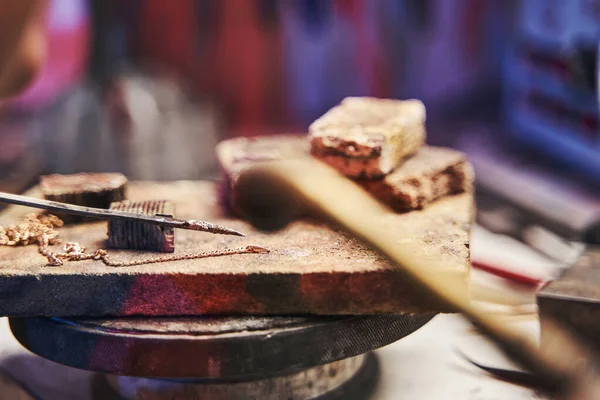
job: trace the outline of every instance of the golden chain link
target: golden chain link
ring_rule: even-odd
[[[58,218],[52,215],[34,214],[27,214],[19,224],[4,227],[0,226],[0,245],[11,246],[20,246],[35,243],[46,246],[59,243],[58,236],[58,232],[54,228],[63,226],[63,222]]]
[[[66,261],[100,260],[106,265],[112,267],[126,267],[157,263],[213,257],[238,254],[259,253],[266,253],[270,251],[262,246],[251,245],[243,247],[190,254],[168,256],[129,261],[115,261],[111,260],[106,250],[100,249],[90,253],[85,252],[85,247],[75,242],[67,242],[63,247],[63,251],[59,253],[50,251],[49,246],[59,244],[58,232],[55,228],[63,226],[63,221],[54,215],[34,214],[27,214],[21,223],[4,227],[0,226],[0,245],[11,246],[22,246],[37,243],[39,253],[47,258],[49,266],[60,266]]]

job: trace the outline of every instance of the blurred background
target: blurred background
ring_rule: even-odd
[[[19,97],[2,105],[0,123],[0,189],[17,192],[36,182],[40,173],[59,173],[121,171],[133,179],[210,179],[218,177],[213,148],[218,141],[230,137],[306,131],[310,123],[347,95],[421,99],[427,106],[429,144],[453,146],[467,152],[476,167],[480,221],[494,230],[520,237],[529,217],[563,236],[573,235],[598,215],[600,172],[597,82],[597,51],[600,32],[600,2],[596,0],[377,0],[177,0],[51,0],[46,18],[48,62],[35,84]]]
[[[554,278],[575,261],[583,247],[574,240],[590,222],[600,221],[600,140],[598,86],[598,52],[600,40],[600,0],[51,0],[46,18],[48,59],[42,73],[31,87],[19,97],[0,105],[0,190],[18,193],[37,183],[40,173],[123,172],[132,180],[219,179],[213,146],[229,137],[306,132],[308,125],[347,95],[421,99],[427,107],[428,143],[457,148],[467,153],[476,171],[477,222],[472,234],[472,298],[492,304],[493,293],[518,295],[528,322],[536,322],[535,286],[524,288],[509,280],[485,275],[485,265],[542,282]],[[57,390],[87,390],[79,371],[63,368],[76,384],[64,385],[65,380],[47,379],[46,365],[38,358],[21,366],[24,379],[44,381],[41,386],[54,384]],[[438,358],[454,359],[453,347],[449,343],[444,352],[432,348],[434,362],[426,365],[427,385],[413,385],[421,390],[449,370]],[[406,356],[400,345],[380,352],[389,366]],[[8,355],[24,351],[14,340],[0,349],[0,367]],[[412,364],[398,376],[415,377]],[[457,385],[460,379],[468,379],[457,373],[446,380]],[[40,363],[41,374],[32,374],[34,361]],[[389,387],[402,380],[391,374]],[[418,359],[431,347],[429,340],[423,347]],[[11,337],[5,323],[0,336]],[[431,365],[439,365],[438,375],[431,374]]]
[[[3,171],[25,154],[29,160],[34,153],[46,172],[104,171],[117,169],[136,179],[199,179],[214,171],[213,145],[219,140],[234,136],[306,131],[308,124],[349,94],[422,99],[428,107],[429,121],[444,121],[462,114],[479,115],[483,107],[495,114],[499,106],[500,70],[512,16],[511,2],[471,0],[383,0],[379,1],[351,0],[179,0],[171,3],[158,0],[51,0],[47,19],[49,60],[44,72],[26,94],[4,105],[1,134]],[[453,140],[454,133],[441,132],[438,140]]]

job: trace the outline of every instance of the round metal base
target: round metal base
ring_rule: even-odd
[[[30,351],[50,360],[77,368],[128,376],[159,378],[190,378],[212,383],[235,383],[287,375],[319,365],[323,365],[363,354],[396,341],[417,330],[434,316],[430,315],[417,315],[341,317],[269,317],[160,318],[82,319],[33,318],[20,319],[10,318],[10,327],[17,340]]]
[[[291,374],[259,380],[230,383],[208,383],[204,382],[126,377],[109,375],[100,377],[96,383],[94,400],[130,400],[153,399],[159,400],[218,399],[272,400],[287,399],[294,400],[317,399],[323,400],[364,399],[369,397],[376,385],[378,374],[377,360],[373,353],[366,354],[307,369]]]

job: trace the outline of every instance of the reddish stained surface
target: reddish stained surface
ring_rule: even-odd
[[[129,294],[121,309],[121,315],[154,314],[172,315],[176,314],[183,315],[194,313],[202,314],[225,313],[240,309],[259,312],[262,308],[260,303],[246,292],[246,276],[208,275],[188,275],[180,274],[168,277],[156,275],[144,275],[137,278],[129,290]]]
[[[396,282],[389,277],[387,273],[384,272],[379,274],[338,274],[334,275],[328,274],[314,274],[302,275],[300,279],[300,292],[306,305],[311,308],[326,308],[330,310],[337,309],[353,310],[357,301],[361,302],[357,306],[364,306],[365,302],[376,304],[381,308],[383,299],[392,299],[395,297],[387,294],[393,292],[396,287]],[[333,294],[331,288],[337,288]]]
[[[300,276],[300,292],[302,299],[306,306],[312,309],[344,310],[352,312],[354,309],[367,307],[384,311],[399,307],[395,300],[400,304],[416,304],[418,298],[414,292],[413,288],[402,279],[397,277],[390,271],[383,271],[379,273],[357,274],[305,274]],[[332,288],[337,288],[333,293]]]
[[[128,296],[119,314],[124,316],[131,315],[191,315],[230,314],[242,309],[246,313],[270,313],[269,305],[250,294],[246,276],[226,275],[187,275],[181,274],[168,277],[153,275],[146,275],[138,277],[130,288]],[[343,310],[351,313],[355,310],[369,308],[383,312],[389,312],[402,306],[429,303],[420,299],[412,287],[392,273],[385,271],[378,274],[300,274],[295,294],[291,291],[288,299],[281,299],[282,303],[289,303],[303,304],[305,309],[318,309],[326,313],[334,313]],[[279,308],[286,304],[278,304]]]
[[[337,275],[327,274],[306,274],[300,276],[300,287],[299,292],[308,308],[314,304],[322,304],[331,299],[332,295],[331,288],[336,288],[336,302],[343,303],[350,303],[353,297],[348,282],[348,275],[336,274]]]

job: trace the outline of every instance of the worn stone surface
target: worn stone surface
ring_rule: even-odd
[[[182,230],[178,231],[175,255],[257,244],[271,249],[270,254],[246,254],[120,268],[108,267],[98,261],[69,262],[60,267],[47,267],[45,258],[39,255],[35,246],[14,248],[0,247],[0,315],[17,316],[95,316],[156,315],[169,316],[219,314],[319,314],[323,315],[420,312],[438,311],[396,272],[389,269],[386,260],[343,233],[314,222],[299,220],[277,234],[257,232],[243,221],[225,216],[218,202],[214,184],[205,182],[182,182],[164,183],[136,182],[129,185],[129,197],[133,200],[163,199],[167,193],[173,201],[179,217],[207,220],[237,229],[248,234],[245,238]],[[417,244],[423,248],[423,267],[427,269],[427,259],[443,257],[449,270],[465,282],[466,291],[469,271],[469,230],[473,215],[473,201],[471,193],[441,199],[423,210],[402,214],[389,214],[381,225],[398,237],[399,242]],[[60,227],[60,238],[65,241],[77,241],[92,250],[106,245],[107,223],[100,222]],[[0,218],[0,224],[14,223],[31,209],[15,206],[7,209]],[[151,257],[155,254],[124,250],[108,250],[114,261]]]
[[[465,154],[449,148],[426,146],[391,173],[380,180],[357,180],[359,184],[381,201],[400,213],[416,209],[421,209],[431,202],[448,195],[471,191],[473,186],[474,174],[473,169]]]

